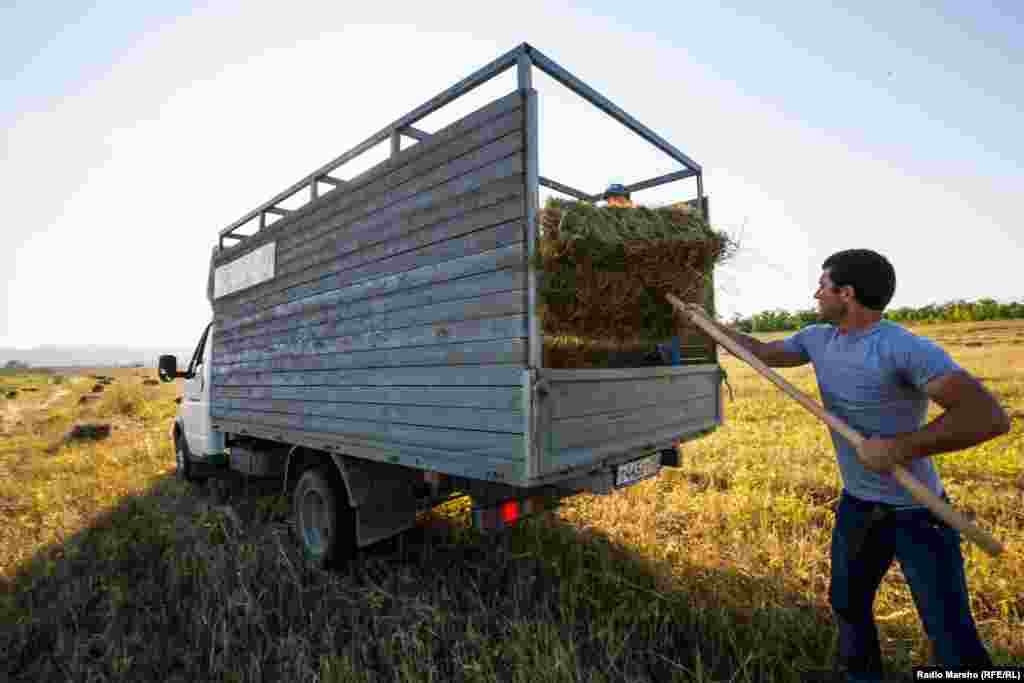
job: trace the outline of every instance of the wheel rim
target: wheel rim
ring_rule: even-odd
[[[309,490],[303,495],[301,507],[301,520],[303,541],[308,551],[315,555],[324,555],[332,535],[331,523],[328,503],[319,491]]]

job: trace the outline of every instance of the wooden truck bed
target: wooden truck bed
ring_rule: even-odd
[[[213,428],[455,475],[527,486],[570,477],[601,462],[617,462],[644,448],[670,447],[674,441],[719,423],[719,366],[713,362],[698,365],[599,370],[556,370],[540,367],[542,338],[536,314],[536,277],[529,259],[534,247],[538,190],[536,92],[529,87],[518,89],[430,135],[415,132],[420,141],[359,176],[343,182],[324,173],[311,179],[311,202],[292,212],[266,205],[257,212],[261,229],[232,246],[214,249],[207,292],[214,310],[211,396]],[[266,215],[283,215],[267,226]]]

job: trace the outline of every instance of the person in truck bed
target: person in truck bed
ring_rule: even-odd
[[[950,501],[930,456],[965,449],[1006,433],[1011,428],[1007,414],[983,384],[957,364],[940,346],[882,317],[895,289],[895,272],[888,259],[871,250],[857,249],[838,252],[824,261],[816,295],[822,324],[810,325],[785,339],[766,343],[715,323],[718,328],[769,366],[790,367],[812,362],[825,408],[866,437],[860,451],[834,430],[831,434],[843,483],[831,544],[831,575],[829,596],[839,629],[839,667],[850,681],[878,681],[883,676],[880,647],[873,611],[874,596],[894,559],[898,559],[939,666],[991,666],[990,658],[982,644],[971,614],[959,533],[914,500],[889,471],[900,464],[939,497]],[[930,398],[946,410],[943,414],[925,425]]]

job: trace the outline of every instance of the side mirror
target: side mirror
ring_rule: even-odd
[[[179,377],[185,376],[177,372],[177,360],[175,355],[160,355],[158,363],[158,375],[160,380],[164,382],[170,382]]]

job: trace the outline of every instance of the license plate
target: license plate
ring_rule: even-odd
[[[655,453],[639,459],[618,466],[616,472],[616,487],[623,487],[657,475],[661,468],[661,457],[659,453]]]

